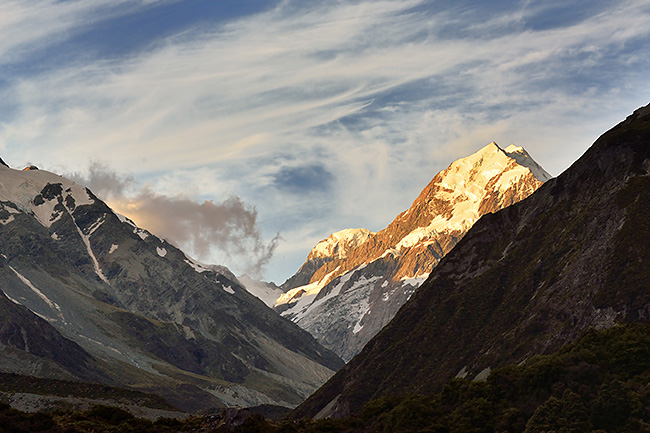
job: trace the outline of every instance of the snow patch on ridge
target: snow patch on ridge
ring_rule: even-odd
[[[138,227],[136,227],[133,232],[135,234],[136,234],[143,240],[147,239],[147,238],[149,235],[150,234],[146,231]]]
[[[201,273],[206,272],[210,270],[207,266],[186,256],[186,258],[184,262],[191,266],[197,273]]]

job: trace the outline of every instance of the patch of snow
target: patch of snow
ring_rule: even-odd
[[[106,345],[100,341],[97,340],[82,334],[77,333],[78,336],[85,339],[90,342],[103,347],[121,355],[125,355],[122,352],[117,349],[113,347],[110,347]]]
[[[7,298],[12,302],[18,305],[22,305],[19,301],[10,296],[6,293],[4,293]]]
[[[56,241],[58,241],[60,239],[56,232],[54,233],[52,233],[51,238]]]
[[[104,222],[105,220],[105,215],[103,215],[95,221],[88,229],[88,236],[92,235]]]
[[[474,381],[482,381],[486,380],[489,375],[491,371],[491,368],[489,367],[485,368],[485,369],[478,373],[474,379]]]
[[[157,250],[157,254],[161,257],[165,257],[167,253],[167,250],[165,248],[157,247],[156,250]]]
[[[511,158],[515,160],[519,164],[526,167],[530,170],[538,181],[545,182],[553,177],[547,172],[535,161],[532,158],[523,147],[518,147],[512,144],[503,150]]]
[[[191,266],[197,273],[201,273],[205,272],[210,271],[209,267],[208,266],[201,263],[186,256],[186,258],[184,262]]]
[[[14,221],[15,219],[16,218],[12,215],[8,215],[10,216],[8,218],[4,220],[0,220],[0,223],[4,225],[6,225]]]
[[[360,325],[360,322],[357,322],[354,327],[353,331],[353,334],[357,334],[358,333],[362,330],[363,326],[364,325]]]
[[[44,320],[48,322],[52,323],[56,322],[56,319],[51,318],[35,311],[30,310],[32,313]]]
[[[112,244],[110,248],[108,253],[111,254],[117,250],[119,246],[120,245],[114,244]]]
[[[230,294],[235,294],[235,292],[232,288],[231,286],[222,286],[223,290]]]
[[[353,276],[355,272],[365,267],[365,264],[358,267],[342,276],[338,284],[325,296],[312,302],[300,311],[299,311],[290,319],[298,324],[312,311],[316,311],[320,306],[329,302],[340,295],[343,287]],[[367,278],[365,276],[361,276],[347,291],[346,293],[350,293],[362,288],[366,288],[372,286],[373,283],[383,277],[378,276]],[[358,321],[368,312],[369,306],[368,300],[364,296],[356,305],[358,309],[356,317],[359,317]],[[301,324],[301,327],[305,328],[306,324]]]
[[[379,258],[383,258],[389,255],[391,255],[394,257],[398,257],[402,255],[402,253],[396,248],[390,248],[386,250]]]
[[[295,304],[280,314],[288,318],[297,323],[322,304],[339,295],[345,283],[349,280],[356,270],[362,269],[366,265],[361,266],[341,276],[338,283],[327,295],[320,299],[316,300],[316,298],[322,289],[329,283],[331,275],[338,271],[338,267],[319,281],[293,289],[283,295],[277,300],[275,305],[280,305],[286,303],[290,303]]]
[[[455,377],[455,378],[459,378],[463,379],[463,378],[467,377],[468,373],[467,371],[467,367],[465,366],[459,371]]]
[[[122,223],[125,223],[133,227],[137,227],[135,223],[127,217],[123,215],[116,212],[114,212],[114,213]]]
[[[142,240],[145,240],[149,235],[150,234],[146,231],[137,227],[136,227],[133,232],[133,233],[138,235]]]
[[[54,206],[58,205],[58,201],[54,200],[46,200],[43,204],[39,205],[33,205],[32,211],[37,220],[45,227],[49,228],[52,224],[60,219],[63,214],[54,210]]]
[[[430,273],[424,273],[422,274],[417,275],[414,277],[403,277],[401,280],[403,285],[409,285],[413,286],[418,287],[424,283],[428,277],[429,277]]]
[[[61,308],[56,303],[52,301],[41,291],[33,285],[31,281],[21,274],[15,269],[9,265],[9,267],[24,284],[28,287],[35,293],[51,308],[56,310],[61,311]]]

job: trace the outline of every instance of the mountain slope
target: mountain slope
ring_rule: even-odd
[[[0,344],[3,354],[0,370],[23,368],[25,373],[34,374],[35,369],[43,375],[64,378],[95,378],[101,374],[100,369],[93,365],[93,357],[75,343],[65,338],[45,320],[40,318],[26,308],[8,299],[4,294],[0,292],[0,315],[3,319],[0,323]],[[70,374],[71,369],[75,371],[75,375]]]
[[[523,148],[512,146],[502,150],[494,141],[472,155],[456,161],[434,177],[408,210],[402,213],[385,229],[376,234],[362,229],[350,229],[335,233],[315,247],[298,273],[282,286],[287,292],[277,300],[275,308],[316,337],[319,342],[347,360],[357,354],[370,339],[385,326],[428,275],[442,257],[451,250],[478,218],[524,199],[551,177],[530,156]]]
[[[274,306],[276,300],[284,294],[278,286],[271,282],[265,282],[256,280],[247,275],[243,275],[237,278],[237,279],[246,290],[253,295],[264,302],[267,306],[272,307]]]
[[[137,388],[158,393],[180,407],[187,409],[216,405],[273,403],[288,406],[297,404],[342,365],[338,357],[324,349],[307,333],[276,314],[244,289],[224,267],[200,265],[171,245],[116,214],[84,187],[54,174],[41,170],[19,171],[0,165],[0,288],[11,300],[24,306],[49,323],[62,336],[93,357],[92,365],[102,373],[89,377],[96,381]],[[40,359],[50,359],[74,378],[88,381],[75,367],[45,355]],[[25,366],[3,359],[4,372],[24,373]],[[5,315],[0,321],[5,328],[17,325]]]
[[[382,395],[434,391],[452,377],[483,378],[493,367],[522,362],[534,355],[550,352],[573,340],[588,328],[606,328],[620,322],[648,321],[650,306],[650,219],[650,110],[649,106],[639,110],[597,140],[585,154],[559,177],[549,181],[526,200],[494,214],[485,215],[440,263],[412,298],[386,327],[346,366],[296,410],[296,416],[338,416],[358,412],[365,402]]]

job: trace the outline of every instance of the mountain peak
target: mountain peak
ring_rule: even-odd
[[[519,164],[529,169],[538,181],[545,182],[553,177],[547,172],[538,164],[537,164],[523,147],[518,147],[513,144],[504,149],[504,151],[508,157],[512,158]]]
[[[341,259],[346,257],[349,251],[357,247],[369,239],[374,233],[364,228],[356,228],[354,229],[345,229],[332,234],[327,238],[321,241],[313,248],[308,257],[308,260],[315,258],[330,258]]]

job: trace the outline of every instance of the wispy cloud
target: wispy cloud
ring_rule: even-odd
[[[304,224],[309,224],[316,239],[352,224],[378,229],[409,204],[430,178],[453,159],[463,156],[492,140],[524,145],[547,170],[557,175],[585,150],[597,134],[640,104],[647,103],[650,29],[650,10],[646,1],[595,2],[591,8],[555,2],[496,2],[496,14],[487,9],[475,13],[461,4],[440,8],[438,3],[422,0],[294,3],[288,0],[269,10],[210,27],[201,25],[160,40],[146,51],[119,57],[103,57],[84,52],[77,58],[30,76],[6,75],[0,94],[7,115],[0,124],[0,146],[8,159],[81,167],[87,160],[100,158],[119,170],[147,178],[153,191],[165,190],[173,195],[193,184],[201,196],[216,198],[215,203],[235,194],[258,208],[266,231],[281,230],[287,243],[277,251],[304,240]],[[116,11],[108,2],[43,2],[36,18],[25,19],[27,9],[12,2],[13,18],[0,19],[0,34],[18,33],[0,44],[0,54],[17,47],[34,48],[54,34],[62,38],[81,33],[98,18],[98,9]],[[42,33],[18,32],[21,21],[37,27],[51,9],[60,23],[44,23]],[[557,7],[563,7],[565,21],[548,23]],[[122,1],[122,7],[143,8],[148,2]]]
[[[35,51],[43,50],[82,31],[95,24],[110,19],[135,13],[158,3],[169,3],[171,0],[95,0],[91,2],[80,0],[59,1],[55,0],[30,0],[29,2],[17,0],[9,0],[0,3],[0,65],[23,61],[24,57]]]

